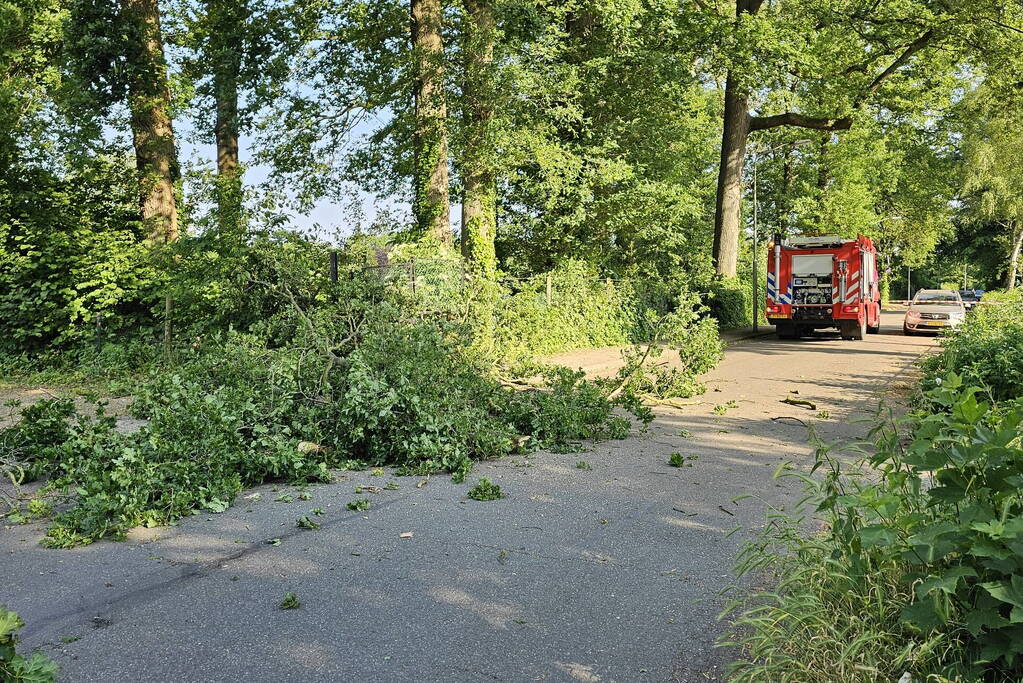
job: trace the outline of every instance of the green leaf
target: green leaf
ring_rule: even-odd
[[[860,529],[859,534],[862,543],[865,548],[894,545],[898,540],[898,536],[895,531],[887,527],[880,525],[872,525]]]
[[[958,566],[950,568],[936,576],[932,576],[920,583],[917,588],[917,595],[922,598],[931,594],[932,592],[937,591],[950,595],[955,593],[960,581],[965,578],[972,578],[977,576],[976,572],[972,567],[964,566]]]

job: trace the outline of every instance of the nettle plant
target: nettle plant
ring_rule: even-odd
[[[832,475],[818,510],[830,514],[831,533],[850,572],[849,581],[868,581],[871,574],[893,563],[901,565],[906,583],[912,586],[911,601],[901,612],[902,623],[923,633],[945,631],[970,642],[974,662],[990,670],[1023,673],[1023,519],[1023,446],[1020,439],[1023,406],[995,407],[977,399],[978,388],[963,386],[959,376],[952,374],[924,396],[928,411],[876,430],[879,447],[868,463],[882,475],[875,483],[854,482]]]

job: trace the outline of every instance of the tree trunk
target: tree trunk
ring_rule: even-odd
[[[216,108],[215,135],[218,176],[217,183],[218,226],[222,235],[236,235],[240,232],[242,192],[239,152],[238,99],[241,52],[236,40],[247,19],[243,8],[239,0],[208,0],[207,8],[212,27],[213,41],[211,57]]]
[[[729,73],[726,83],[723,130],[716,203],[713,254],[717,274],[728,277],[736,276],[741,220],[742,180],[745,151],[749,135],[750,118],[748,112],[748,96],[739,92],[733,75]]]
[[[178,224],[174,185],[178,170],[174,137],[169,114],[170,99],[157,0],[121,0],[121,11],[127,23],[129,35],[128,71],[128,97],[137,169],[139,175],[141,216],[151,244],[170,243],[178,238]]]
[[[1010,290],[1015,288],[1019,257],[1023,243],[1023,225],[1019,225],[1017,221],[1011,221],[1008,226],[1012,228],[1013,242],[1013,246],[1010,254],[1007,275],[1006,273],[1005,288]]]
[[[730,69],[726,83],[722,144],[715,212],[715,229],[713,255],[717,275],[734,276],[736,271],[738,247],[741,230],[742,179],[745,148],[751,131],[764,130],[784,126],[792,126],[827,131],[849,130],[853,119],[848,116],[833,118],[812,117],[792,111],[768,116],[750,116],[748,109],[748,92],[739,84],[736,72]],[[891,77],[918,52],[926,48],[934,38],[935,32],[932,28],[904,47],[898,56],[874,78],[868,87],[854,99],[853,110],[862,107],[869,96],[877,92],[886,80]],[[743,14],[756,14],[765,0],[736,0],[736,17],[740,19]]]
[[[495,240],[496,230],[496,192],[495,153],[491,127],[494,116],[494,103],[496,96],[493,68],[493,57],[496,29],[492,0],[465,0],[464,35],[465,70],[463,95],[464,103],[465,137],[463,155],[463,185],[461,243],[462,253],[475,273],[485,277],[492,277],[496,270]]]
[[[411,0],[411,42],[415,60],[414,99],[415,128],[413,141],[415,161],[413,183],[415,192],[413,206],[417,227],[421,234],[443,246],[451,243],[446,117],[443,76],[442,10],[440,0]]]

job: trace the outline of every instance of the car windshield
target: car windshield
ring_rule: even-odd
[[[947,292],[923,292],[917,294],[913,302],[914,303],[960,303],[960,299],[953,293]]]

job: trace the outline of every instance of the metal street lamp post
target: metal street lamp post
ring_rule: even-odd
[[[753,328],[754,332],[759,331],[759,293],[758,274],[759,252],[758,217],[758,167],[761,151],[754,147],[753,152],[753,209],[752,262],[752,298]],[[784,143],[768,148],[764,152],[769,153],[784,147],[794,147],[812,143],[812,140],[798,140],[788,143]]]

